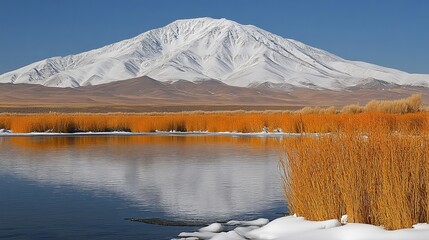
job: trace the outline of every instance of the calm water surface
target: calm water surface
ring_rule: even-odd
[[[195,231],[199,227],[181,227],[161,226],[123,220],[130,217],[147,218],[161,218],[171,220],[223,221],[233,219],[274,218],[287,211],[282,195],[278,166],[279,150],[278,139],[272,138],[217,136],[116,136],[46,137],[0,137],[0,238],[16,239],[171,239],[183,231]]]

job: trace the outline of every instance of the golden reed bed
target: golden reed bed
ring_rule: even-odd
[[[280,130],[286,132],[299,133],[303,132],[320,133],[335,132],[342,128],[370,126],[382,124],[389,128],[394,129],[414,130],[419,129],[423,130],[428,128],[427,123],[428,113],[397,114],[373,113],[349,114],[317,114],[311,113],[299,114],[268,112],[253,113],[237,112],[229,113],[189,113],[145,115],[133,114],[46,114],[24,115],[0,115],[0,128],[11,130],[15,133],[40,132],[59,132],[63,133],[84,132],[128,131],[133,132],[176,131],[198,131],[221,132],[261,132],[264,127],[268,127],[269,131]]]

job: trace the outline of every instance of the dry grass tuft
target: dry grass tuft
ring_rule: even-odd
[[[357,104],[349,104],[351,105],[347,105],[342,108],[340,112],[342,113],[349,114],[355,114],[362,113],[364,109],[364,108]]]
[[[337,113],[336,109],[334,106],[330,106],[330,107],[323,108],[319,107],[305,107],[299,110],[297,110],[293,113],[300,114],[333,114]]]
[[[382,225],[388,229],[408,228],[415,224],[429,221],[429,208],[428,204],[429,184],[429,139],[426,131],[403,131],[406,124],[398,124],[392,132],[392,126],[382,125],[377,120],[365,128],[351,128],[330,134],[317,137],[308,137],[290,138],[285,141],[285,149],[287,158],[281,161],[284,174],[284,191],[291,211],[312,220],[324,220],[334,218],[338,219],[344,214],[348,214],[350,222],[355,222]]]
[[[375,112],[394,113],[398,113],[402,114],[407,113],[414,113],[419,111],[422,107],[422,105],[421,94],[414,94],[409,97],[405,99],[394,100],[388,101],[381,101],[373,100],[368,103],[365,107],[365,111],[370,112]]]

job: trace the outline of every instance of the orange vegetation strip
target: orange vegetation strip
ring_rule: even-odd
[[[178,131],[241,132],[260,132],[264,127],[268,127],[270,131],[280,129],[284,132],[298,133],[303,132],[318,132],[322,133],[338,131],[339,129],[356,128],[362,129],[369,128],[375,125],[382,125],[392,130],[417,131],[429,130],[428,123],[429,114],[425,112],[406,114],[392,114],[372,112],[356,114],[336,114],[332,113],[320,114],[305,114],[274,112],[221,112],[217,113],[193,112],[189,113],[163,114],[46,114],[24,115],[0,115],[0,128],[9,129],[16,133],[39,132],[45,132],[49,131],[65,133],[76,132],[88,132],[123,131],[140,132],[169,131],[173,130]]]

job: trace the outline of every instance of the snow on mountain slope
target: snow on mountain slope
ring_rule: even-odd
[[[188,81],[215,79],[234,86],[256,86],[265,82],[301,87],[339,89],[358,85],[364,81],[379,80],[395,84],[429,87],[429,75],[407,73],[392,69],[361,62],[348,61],[322,50],[308,46],[295,40],[286,39],[250,25],[242,25],[226,19],[199,18],[187,20],[178,20],[164,27],[149,31],[130,39],[122,41],[97,49],[75,55],[45,59],[16,70],[0,75],[0,83],[21,83],[40,84],[52,87],[75,87],[100,84],[143,76],[147,76],[162,81],[190,80]]]

